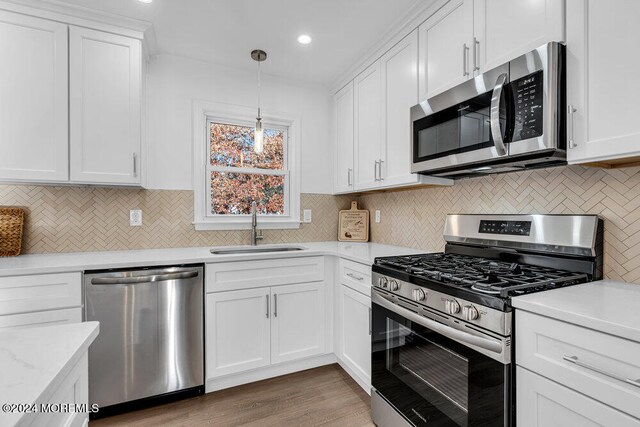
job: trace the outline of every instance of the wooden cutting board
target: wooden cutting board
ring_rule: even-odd
[[[352,201],[350,210],[341,210],[339,213],[339,222],[338,241],[364,242],[368,242],[369,238],[369,210],[359,210],[356,201]]]

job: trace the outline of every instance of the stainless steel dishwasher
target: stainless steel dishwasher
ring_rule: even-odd
[[[100,334],[89,350],[89,401],[100,406],[99,417],[187,395],[203,394],[204,390],[203,319],[203,267],[199,265],[162,268],[146,268],[87,272],[84,276],[84,320],[100,322]]]

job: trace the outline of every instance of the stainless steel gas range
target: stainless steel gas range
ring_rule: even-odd
[[[372,269],[372,418],[379,427],[410,425],[421,426],[511,426],[515,419],[515,365],[512,297],[600,279],[602,275],[602,220],[593,215],[448,215],[444,235],[447,244],[444,253],[377,258]]]

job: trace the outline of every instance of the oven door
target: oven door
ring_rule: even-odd
[[[501,362],[463,343],[466,333],[457,329],[449,338],[443,334],[444,328],[456,329],[431,320],[441,332],[414,321],[423,316],[401,307],[393,308],[394,303],[374,291],[372,301],[372,380],[373,392],[379,395],[411,424],[418,426],[505,426],[511,424],[511,394],[510,389],[511,371],[510,356]],[[473,346],[491,347],[490,340],[484,342],[480,336]],[[384,421],[373,419],[381,427],[386,427]],[[377,408],[372,410],[375,418]]]

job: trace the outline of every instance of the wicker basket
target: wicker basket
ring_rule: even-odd
[[[0,207],[0,257],[15,256],[20,255],[21,251],[24,226],[25,211],[21,208],[6,208]]]

